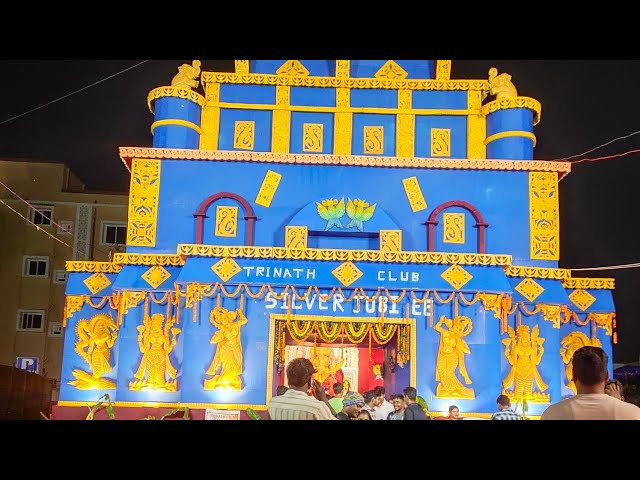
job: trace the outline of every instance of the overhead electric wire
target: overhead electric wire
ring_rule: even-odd
[[[53,239],[67,247],[72,248],[71,246],[61,240],[40,227],[24,216],[5,202],[4,200],[0,199],[0,203],[4,204],[8,208],[32,225],[36,227],[37,230],[44,233]]]
[[[52,104],[62,100],[96,85],[108,80],[139,66],[149,61],[150,60],[145,60],[138,63],[119,72],[102,79],[84,87],[51,101],[43,105],[39,105],[39,106],[15,116],[0,122],[0,126],[10,122],[35,111],[39,110]]]
[[[633,263],[629,264],[616,265],[596,267],[586,268],[569,268],[569,270],[574,271],[591,271],[612,270],[621,269],[636,268],[640,267],[640,263]]]
[[[559,159],[554,160],[557,161],[565,161],[591,153],[599,149],[609,145],[619,140],[622,140],[638,134],[640,134],[640,130],[627,135],[617,137],[605,143],[582,153]]]

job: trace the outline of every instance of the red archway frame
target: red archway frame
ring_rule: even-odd
[[[458,200],[446,202],[435,208],[425,223],[428,227],[427,251],[431,252],[435,251],[435,228],[439,223],[436,219],[440,213],[446,209],[453,207],[458,207],[463,208],[470,212],[476,221],[475,228],[478,228],[478,244],[477,249],[479,254],[485,254],[485,229],[490,225],[485,222],[480,211],[468,202]]]
[[[236,194],[228,192],[220,192],[210,196],[201,203],[196,211],[193,215],[196,219],[196,244],[203,244],[204,226],[204,219],[208,217],[206,214],[210,206],[219,199],[227,198],[237,201],[242,207],[245,214],[244,218],[247,222],[245,242],[245,246],[253,246],[254,228],[254,224],[257,218],[250,204],[242,197]]]

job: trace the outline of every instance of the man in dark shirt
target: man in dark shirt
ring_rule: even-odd
[[[404,420],[430,420],[430,417],[426,414],[422,408],[417,402],[417,390],[413,387],[407,387],[403,390],[404,396],[404,400],[407,406],[404,412]]]

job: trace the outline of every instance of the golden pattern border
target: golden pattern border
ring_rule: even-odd
[[[392,89],[461,91],[472,90],[489,90],[489,80],[439,80],[391,79],[338,77],[293,77],[269,74],[245,74],[214,72],[202,72],[201,77],[202,83],[215,83],[289,86],[304,87],[340,88],[359,89]]]
[[[199,93],[190,89],[176,87],[164,86],[153,89],[148,95],[147,100],[148,108],[153,115],[154,111],[152,107],[152,102],[160,98],[167,97],[174,97],[191,100],[192,102],[197,103],[200,107],[204,107],[206,103],[205,97],[204,97]]]
[[[512,138],[517,137],[530,139],[533,143],[533,147],[537,146],[537,141],[536,137],[533,133],[525,131],[504,131],[492,135],[488,137],[484,141],[484,145],[486,146],[495,141],[506,138]]]
[[[508,97],[493,101],[482,106],[482,114],[485,116],[500,110],[520,108],[526,108],[534,111],[534,115],[533,124],[536,125],[540,122],[542,106],[538,100],[530,97]]]
[[[124,401],[115,401],[110,404],[116,407],[131,407],[142,408],[146,407],[159,408],[174,408],[185,407],[203,409],[211,408],[229,410],[245,410],[249,408],[260,411],[267,411],[267,405],[241,404],[226,404],[204,403],[190,403],[174,402],[176,403],[142,401],[138,402]],[[56,405],[67,407],[81,407],[94,405],[96,401],[59,401]]]
[[[137,265],[172,266],[182,266],[185,262],[184,258],[179,255],[173,254],[145,254],[123,253],[114,253],[113,263],[118,264]]]
[[[107,273],[119,273],[122,269],[122,265],[109,262],[78,261],[65,261],[65,267],[68,272]]]
[[[129,147],[120,147],[120,158],[127,164],[127,160],[143,158],[148,159],[225,161],[235,161],[291,164],[382,167],[451,169],[470,170],[529,171],[540,172],[559,172],[565,175],[571,171],[571,163],[565,162],[520,160],[450,159],[440,159],[417,157],[400,157],[336,155],[324,154],[288,154],[278,153],[212,150],[170,149]]]
[[[512,255],[478,254],[435,252],[400,251],[358,250],[316,249],[312,248],[304,249],[290,249],[279,247],[220,246],[195,244],[178,244],[178,255],[214,257],[275,259],[302,260],[337,261],[385,262],[394,263],[438,264],[478,265],[485,266],[510,266],[512,259]]]
[[[518,266],[511,266],[505,270],[506,275],[510,277],[523,277],[545,279],[565,280],[571,278],[571,271],[568,269],[536,267]]]
[[[568,278],[562,282],[563,287],[573,289],[598,289],[615,290],[615,278]]]

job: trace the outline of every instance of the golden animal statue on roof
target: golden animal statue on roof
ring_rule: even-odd
[[[138,333],[137,338],[140,350],[143,355],[138,369],[134,375],[137,380],[129,383],[129,390],[160,390],[170,392],[177,392],[177,370],[172,364],[169,356],[177,342],[177,337],[182,331],[178,328],[172,328],[176,321],[176,317],[170,317],[165,321],[164,314],[154,314],[150,316],[145,313],[143,324],[137,327]],[[167,374],[170,380],[166,379]]]
[[[182,64],[178,69],[178,73],[173,78],[171,84],[172,87],[185,88],[185,89],[198,88],[199,84],[198,78],[201,72],[201,61],[195,59],[191,65],[187,64]]]
[[[210,344],[217,344],[215,355],[206,373],[214,377],[204,381],[204,390],[211,390],[222,389],[229,390],[242,390],[241,376],[243,372],[243,354],[241,340],[241,327],[248,322],[241,310],[229,311],[222,307],[215,307],[210,314],[210,323],[218,329],[210,340]]]
[[[113,371],[110,362],[110,351],[116,340],[118,333],[118,328],[111,316],[106,314],[97,314],[89,320],[83,319],[76,324],[76,334],[78,339],[75,343],[75,352],[86,361],[90,368],[91,374],[79,369],[71,371],[76,380],[67,382],[81,390],[106,389],[116,389],[116,384],[102,375]]]
[[[490,89],[490,95],[495,95],[497,100],[503,98],[514,97],[518,96],[517,90],[512,81],[511,75],[504,73],[498,75],[498,70],[492,67],[489,71],[489,78],[488,78]]]

